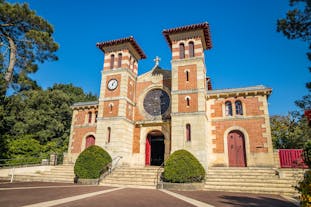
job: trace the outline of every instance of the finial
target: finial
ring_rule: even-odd
[[[157,56],[156,56],[154,60],[155,64],[155,66],[158,66],[161,59]]]

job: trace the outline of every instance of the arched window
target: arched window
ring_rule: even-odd
[[[232,116],[232,103],[230,101],[226,101],[228,102],[225,102],[225,115],[228,116]]]
[[[186,97],[186,106],[189,107],[190,105],[190,97]]]
[[[98,113],[98,111],[96,111],[95,114],[95,123],[97,123]]]
[[[130,56],[129,61],[129,68],[132,69],[133,69],[132,66],[131,62],[132,64],[132,56]]]
[[[107,143],[110,143],[111,135],[111,129],[109,126],[107,129]]]
[[[87,148],[93,145],[95,145],[95,137],[91,135],[87,137],[86,140],[85,148]]]
[[[191,141],[191,125],[190,124],[186,124],[186,141],[189,142]]]
[[[91,123],[92,121],[92,112],[88,112],[88,123]]]
[[[194,49],[194,44],[191,40],[191,42],[189,42],[189,57],[194,57],[195,56]]]
[[[179,46],[180,59],[184,59],[185,57],[185,47],[184,43],[180,43]]]
[[[113,69],[114,67],[114,59],[115,57],[113,53],[110,57],[110,69]]]
[[[243,115],[243,109],[242,102],[238,100],[238,101],[235,102],[236,114],[237,115]]]
[[[189,81],[189,71],[188,70],[184,73],[186,73],[186,81]]]
[[[113,109],[113,104],[111,102],[109,105],[109,112],[112,113]]]
[[[119,53],[118,56],[118,63],[117,68],[121,68],[122,64],[122,53]]]

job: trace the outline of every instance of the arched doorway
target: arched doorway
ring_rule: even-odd
[[[145,159],[145,164],[147,165],[151,165],[160,166],[164,161],[164,154],[165,150],[164,137],[163,133],[160,131],[150,131],[152,132],[148,133],[146,140],[146,147],[145,154],[146,152]]]
[[[229,163],[229,167],[246,167],[246,158],[245,143],[245,139],[243,133],[237,130],[234,130],[229,133],[227,138],[228,150]]]
[[[93,145],[95,145],[95,137],[92,135],[90,135],[86,137],[86,140],[85,149]]]

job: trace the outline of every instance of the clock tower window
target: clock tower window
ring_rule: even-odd
[[[117,68],[121,68],[122,64],[122,53],[119,53],[118,56],[118,63]]]
[[[192,41],[190,42],[189,43],[189,57],[194,57],[195,55],[194,47],[194,43]]]
[[[113,53],[110,57],[110,69],[113,69],[114,67],[114,62],[115,56]]]
[[[185,57],[185,47],[184,43],[180,43],[179,46],[179,55],[180,59],[184,59]]]

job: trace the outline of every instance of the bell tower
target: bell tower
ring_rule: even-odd
[[[206,79],[206,70],[204,54],[204,50],[212,49],[208,23],[202,23],[165,30],[163,32],[172,52],[172,58],[171,62],[172,66],[172,93],[171,123],[172,145],[172,152],[181,149],[186,149],[195,155],[206,168],[207,164],[207,126],[206,103],[205,97],[207,88]]]
[[[102,77],[100,91],[96,134],[97,134],[96,144],[106,149],[112,157],[120,156],[124,156],[123,162],[127,162],[126,158],[130,157],[132,150],[132,144],[134,125],[133,119],[134,117],[135,95],[138,67],[138,61],[147,57],[136,42],[134,38],[131,36],[126,38],[97,43],[97,47],[104,52],[104,64],[102,72]]]

